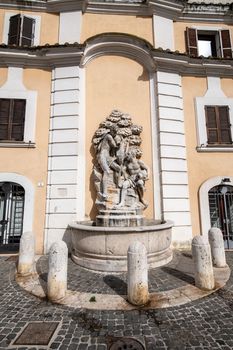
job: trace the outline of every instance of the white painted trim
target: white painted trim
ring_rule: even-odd
[[[24,188],[25,192],[24,212],[23,225],[23,232],[32,231],[33,231],[34,206],[34,199],[35,189],[31,181],[24,176],[16,173],[11,173],[5,172],[7,173],[0,172],[0,182],[12,182],[16,183],[20,185]]]
[[[216,77],[208,77],[207,80],[208,84],[208,88],[206,94],[202,97],[195,97],[195,103],[197,130],[197,137],[198,143],[197,147],[201,149],[202,148],[207,148],[207,132],[206,128],[205,107],[206,105],[221,106],[225,105],[229,106],[229,114],[231,126],[231,134],[233,137],[233,98],[227,98],[221,88],[221,82],[220,78]],[[210,148],[214,149],[213,147]]]
[[[76,42],[80,42],[81,31],[82,17],[82,12],[80,11],[74,11],[70,12],[62,12],[60,13],[59,38],[59,44],[63,44],[66,42],[72,43]]]
[[[154,218],[160,220],[162,216],[161,200],[162,202],[161,193],[160,167],[159,137],[159,131],[158,120],[156,100],[155,96],[156,90],[156,77],[154,73],[150,73],[149,79],[150,89],[150,94],[151,116],[151,129],[152,151],[152,156],[153,162],[152,160],[153,174],[153,196]]]
[[[40,44],[40,39],[41,21],[41,16],[37,15],[27,15],[27,13],[23,14],[20,11],[16,12],[6,12],[4,17],[4,21],[3,32],[2,42],[6,44],[8,43],[8,35],[9,31],[10,17],[15,16],[13,15],[21,14],[23,17],[24,15],[33,19],[35,19],[35,28],[33,44],[32,46],[36,46]]]
[[[145,41],[142,39],[134,37],[131,35],[119,33],[104,33],[91,38],[87,42],[81,62],[81,68],[87,64],[92,60],[100,56],[113,55],[125,57],[136,61],[146,68],[150,72],[154,72],[156,67],[154,60],[150,53],[150,48],[148,44],[145,45]]]
[[[190,27],[199,31],[218,31],[224,29],[224,28],[220,26],[214,27],[216,26],[199,26],[193,25]]]
[[[26,101],[25,121],[24,128],[24,137],[23,141],[26,143],[35,143],[35,134],[36,118],[37,96],[37,91],[31,91],[26,89],[23,83],[23,68],[9,67],[8,70],[8,77],[7,81],[0,89],[0,98],[25,99]]]
[[[86,68],[79,68],[80,86],[80,93],[79,116],[79,122],[78,141],[77,174],[77,194],[76,198],[77,202],[76,204],[77,208],[77,220],[85,220],[85,205],[86,195],[85,190],[86,168],[86,146],[85,148],[86,141],[85,137],[86,133],[86,108],[85,110],[86,102],[86,98],[85,94],[86,88]]]
[[[174,37],[174,32],[173,21],[174,20],[155,15],[153,15],[153,24],[154,42],[154,46],[157,48],[162,47],[160,48],[166,49],[164,50],[169,49],[173,51],[175,50]]]
[[[221,184],[222,180],[225,178],[229,178],[230,180],[229,185],[233,186],[233,176],[224,175],[211,178],[205,181],[201,186],[199,190],[199,204],[200,210],[201,230],[201,234],[206,235],[208,234],[208,231],[211,227],[210,215],[209,206],[209,202],[208,193],[210,189]]]
[[[196,147],[197,152],[210,152],[208,153],[219,152],[224,153],[224,152],[228,153],[226,152],[233,152],[233,146],[231,147],[208,147],[205,146],[201,147]]]

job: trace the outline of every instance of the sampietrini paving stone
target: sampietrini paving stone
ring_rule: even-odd
[[[205,297],[182,305],[166,308],[153,309],[123,310],[90,310],[78,307],[76,305],[68,306],[53,304],[44,299],[37,298],[24,290],[15,282],[15,262],[7,261],[6,257],[0,256],[0,350],[40,350],[44,349],[73,350],[107,350],[109,337],[133,337],[145,345],[146,350],[166,350],[170,349],[185,350],[233,350],[232,330],[233,318],[233,273],[224,287]],[[59,326],[51,340],[49,346],[42,346],[11,345],[13,340],[17,338],[28,323],[33,321],[54,322],[60,322]],[[232,269],[233,265],[233,252],[227,252],[227,263]],[[179,264],[171,267],[178,270]],[[183,273],[187,270],[189,266],[185,266]],[[188,275],[181,275],[185,280]],[[104,300],[105,295],[101,294]]]
[[[201,290],[193,285],[194,265],[189,255],[180,253],[177,253],[173,262],[167,266],[155,269],[155,281],[156,279],[156,274],[162,272],[163,279],[160,282],[161,289],[153,292],[150,289],[150,302],[143,307],[146,309],[154,309],[178,306],[204,297],[214,292],[225,284],[229,277],[230,273],[229,267],[219,269],[215,269],[215,289],[209,291]],[[109,283],[106,279],[111,277],[117,281],[116,288],[120,282],[124,283],[119,275],[112,276],[101,273],[98,274],[89,272],[87,274],[88,281],[92,288],[92,292],[84,292],[68,289],[65,297],[56,302],[64,306],[101,310],[131,310],[139,307],[130,304],[127,300],[127,294],[121,294],[117,288],[118,293],[114,292],[114,288],[111,284],[110,294],[101,293],[97,293],[93,285],[98,284],[100,287],[100,291],[105,289]],[[23,278],[17,277],[17,281],[21,287],[30,293],[40,298],[46,298],[46,283],[47,265],[41,266],[40,257],[37,263],[38,274],[27,278]],[[76,270],[76,274],[72,276],[69,280],[72,284],[73,279],[79,280],[79,274],[84,270],[76,265],[72,267]],[[175,281],[175,288],[172,288],[163,290],[162,287],[167,285],[172,286],[169,282],[170,276],[174,277],[171,281]],[[41,261],[44,262],[44,256]]]

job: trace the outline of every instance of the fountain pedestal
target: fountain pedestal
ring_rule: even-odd
[[[144,225],[136,227],[105,227],[97,226],[92,221],[86,221],[69,224],[72,234],[72,258],[74,262],[83,267],[88,269],[105,272],[118,272],[127,271],[127,251],[130,244],[136,240],[144,244],[147,250],[148,265],[149,269],[164,265],[172,260],[172,250],[170,249],[171,239],[171,235],[173,223],[168,221],[164,223],[158,221],[148,220],[144,220]]]

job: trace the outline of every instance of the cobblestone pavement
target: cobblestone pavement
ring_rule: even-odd
[[[91,293],[112,294],[127,295],[127,273],[120,273],[113,275],[106,273],[91,272],[86,269],[81,268],[70,259],[69,258],[68,267],[68,289],[80,292]],[[176,252],[173,256],[173,260],[168,264],[166,266],[150,270],[148,274],[149,287],[150,293],[171,290],[186,285],[187,283],[194,284],[194,279],[193,274],[185,270],[185,265],[190,265],[191,255],[187,253]],[[36,268],[38,273],[45,282],[47,280],[48,264],[48,256],[43,256],[38,260]],[[177,271],[177,267],[181,262],[184,266],[185,274],[180,271]],[[183,270],[180,267],[179,265],[179,270]]]
[[[132,337],[140,341],[147,350],[175,349],[179,350],[188,349],[233,349],[233,279],[232,275],[224,288],[209,296],[181,306],[155,310],[113,311],[103,311],[69,308],[52,304],[45,300],[41,300],[28,294],[17,285],[14,279],[15,261],[6,257],[0,257],[0,350],[11,349],[25,350],[30,349],[39,350],[46,349],[73,350],[107,350],[115,337]],[[17,336],[29,322],[36,321],[60,321],[59,328],[48,347],[36,346],[19,346],[11,345]],[[233,252],[227,252],[227,263],[233,268]],[[129,347],[122,347],[121,349],[129,349]]]

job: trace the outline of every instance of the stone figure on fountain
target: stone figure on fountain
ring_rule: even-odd
[[[114,212],[126,212],[133,211],[138,214],[148,206],[144,198],[145,182],[148,178],[149,169],[141,159],[142,153],[140,146],[142,141],[140,135],[142,131],[142,127],[132,123],[131,115],[125,114],[118,110],[113,110],[109,116],[100,125],[93,138],[93,143],[95,151],[95,163],[93,171],[94,182],[97,193],[96,205],[100,211],[110,214]]]

